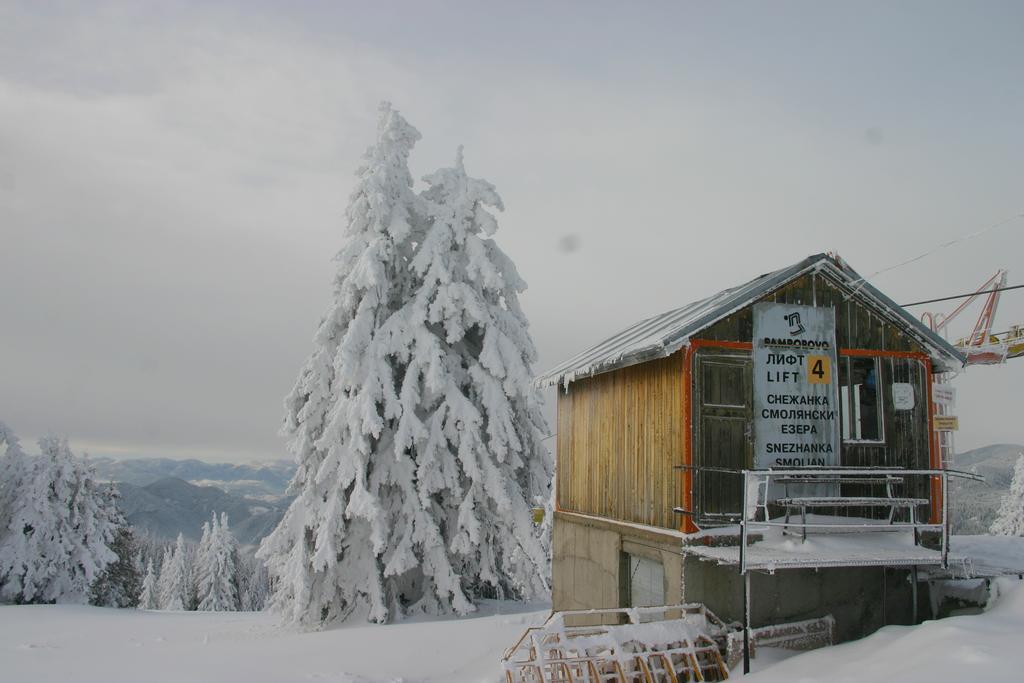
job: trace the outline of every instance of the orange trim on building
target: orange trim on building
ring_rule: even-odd
[[[686,533],[695,533],[701,530],[696,523],[693,502],[694,463],[693,456],[693,378],[694,374],[693,357],[698,348],[716,348],[751,351],[753,347],[752,342],[741,342],[692,339],[687,347],[684,365],[684,414],[683,418],[684,436],[684,458],[682,508],[692,514],[684,515],[679,528]]]
[[[929,464],[932,469],[942,469],[938,435],[934,428],[935,407],[933,402],[932,389],[933,382],[932,375],[932,367],[930,359],[925,359],[926,373],[926,384],[929,439]],[[932,477],[930,483],[931,512],[929,522],[933,524],[939,523],[941,516],[940,511],[943,504],[941,481],[940,477]]]
[[[917,360],[928,361],[930,368],[930,360],[928,355],[922,352],[892,351],[865,349],[839,349],[839,356],[860,357],[885,357],[915,359]]]
[[[694,519],[693,500],[693,472],[692,435],[692,360],[696,347],[692,342],[686,349],[683,367],[684,396],[683,407],[683,463],[684,468],[681,473],[683,482],[681,507],[691,514],[681,515],[679,530],[686,533],[694,533],[699,531]]]
[[[753,349],[753,344],[749,342],[722,341],[699,339],[695,339],[690,341],[690,348],[708,347],[723,348],[738,350],[747,350],[749,351]]]
[[[753,351],[752,342],[741,342],[694,339],[687,345],[684,366],[684,414],[683,418],[684,442],[682,508],[692,513],[684,516],[678,529],[686,533],[700,532],[700,528],[696,523],[693,502],[694,463],[693,452],[693,356],[699,348],[716,348]],[[929,439],[929,464],[932,469],[939,469],[941,465],[937,437],[933,424],[934,408],[932,400],[932,366],[930,357],[926,353],[906,351],[892,351],[869,349],[838,349],[838,355],[848,357],[885,357],[915,359],[925,364]],[[940,506],[942,506],[941,483],[938,477],[933,477],[930,483],[930,497],[932,502],[931,523],[938,523]]]

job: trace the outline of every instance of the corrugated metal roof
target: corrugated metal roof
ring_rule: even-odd
[[[538,386],[550,386],[560,382],[566,385],[574,380],[670,355],[684,346],[693,335],[812,270],[826,270],[836,280],[854,290],[853,296],[868,300],[932,352],[933,360],[943,367],[950,369],[963,365],[964,357],[959,351],[863,279],[845,264],[826,254],[817,254],[789,267],[762,275],[740,286],[722,291],[712,296],[641,321],[555,367],[537,379]]]

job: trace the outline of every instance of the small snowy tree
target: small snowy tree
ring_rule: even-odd
[[[220,520],[215,513],[208,532],[206,551],[198,554],[196,573],[199,578],[197,583],[198,611],[237,611],[239,607],[238,572],[238,556],[237,543],[230,531],[226,513],[222,513]]]
[[[164,609],[164,596],[170,594],[167,583],[171,574],[171,566],[173,562],[174,546],[166,546],[163,550],[161,557],[160,571],[157,576],[156,597],[158,605],[157,609]]]
[[[74,456],[65,439],[49,437],[39,440],[41,456],[29,458],[22,484],[14,497],[9,525],[0,544],[0,593],[4,598],[24,603],[85,602],[90,587],[102,571],[117,557],[111,548],[121,518],[112,500],[96,481],[94,471],[86,462]]]
[[[191,601],[189,586],[190,581],[189,554],[184,541],[183,535],[179,533],[174,548],[166,551],[159,581],[160,601],[160,608],[164,610],[187,610]]]
[[[1003,498],[996,518],[990,529],[990,533],[995,535],[1024,536],[1024,453],[1020,453],[1016,463],[1010,489]]]
[[[250,554],[240,554],[239,577],[240,609],[244,611],[259,611],[263,610],[270,592],[269,576],[265,564]]]
[[[204,522],[202,528],[201,539],[196,549],[194,556],[192,579],[194,583],[193,590],[195,596],[197,608],[202,598],[202,587],[207,564],[207,557],[210,549],[211,535],[211,522]],[[213,514],[213,523],[216,524],[216,511]]]
[[[141,585],[141,589],[137,603],[139,609],[155,610],[160,608],[160,602],[156,576],[154,570],[153,560],[150,559],[147,565],[146,573]]]
[[[123,521],[118,529],[111,547],[116,555],[116,560],[108,565],[93,584],[90,590],[89,603],[100,606],[124,608],[137,606],[142,587],[142,576],[139,549],[131,528]],[[113,490],[110,495],[114,500]]]
[[[419,134],[386,104],[382,110],[377,143],[368,153],[347,213],[349,242],[341,253],[334,300],[315,337],[316,348],[287,399],[284,432],[299,465],[291,490],[297,496],[278,528],[264,541],[259,552],[277,585],[271,603],[295,622],[312,626],[356,615],[380,622],[411,612],[468,614],[477,595],[527,597],[545,591],[546,548],[529,519],[529,503],[547,501],[551,467],[540,439],[546,430],[529,369],[536,355],[517,297],[525,286],[508,257],[489,239],[497,225],[487,207],[502,208],[491,185],[467,177],[461,163],[428,177],[430,187],[422,198],[413,194],[406,159]]]
[[[0,460],[0,542],[8,534],[16,507],[16,503],[19,493],[22,489],[30,472],[30,459],[21,448],[19,440],[12,430],[0,421],[0,446],[3,450]]]

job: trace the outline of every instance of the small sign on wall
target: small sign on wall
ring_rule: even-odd
[[[936,415],[932,417],[935,431],[957,431],[959,427],[958,416],[942,415]]]
[[[892,383],[892,398],[894,410],[912,410],[915,406],[915,397],[914,386],[909,383]]]
[[[932,385],[932,398],[935,403],[950,406],[954,405],[956,401],[956,392],[955,388],[946,384],[939,384],[937,383]]]

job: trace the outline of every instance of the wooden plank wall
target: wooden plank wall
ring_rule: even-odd
[[[671,509],[677,504],[678,484],[682,479],[672,466],[682,463],[684,402],[684,350],[669,357],[580,380],[571,384],[568,393],[560,389],[558,401],[557,480],[559,509],[666,528],[676,528],[679,523]]]
[[[842,348],[924,352],[923,348],[900,330],[878,315],[856,298],[845,299],[847,293],[828,278],[820,274],[812,273],[796,280],[765,297],[760,301],[827,307],[836,307],[837,345]],[[700,338],[719,341],[736,341],[751,342],[753,334],[753,308],[748,306],[699,333]]]

